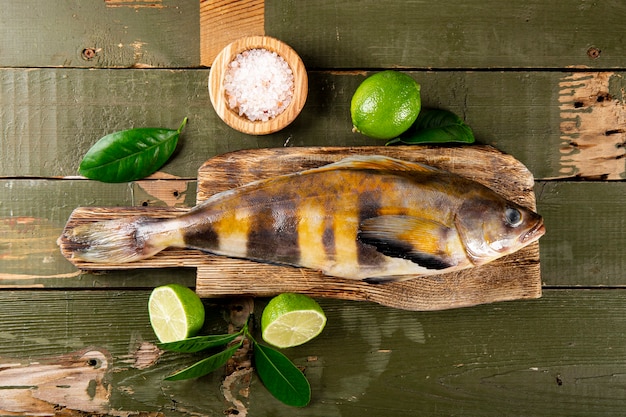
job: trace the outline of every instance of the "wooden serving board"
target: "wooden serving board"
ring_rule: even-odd
[[[193,250],[168,249],[149,259],[129,264],[101,264],[73,261],[78,268],[86,270],[175,267],[197,267],[197,292],[201,297],[252,296],[270,296],[284,292],[299,292],[315,297],[326,297],[349,300],[365,300],[396,308],[411,310],[439,310],[507,300],[540,298],[541,294],[539,247],[536,242],[523,249],[486,265],[458,272],[418,278],[396,283],[374,284],[325,276],[319,272],[302,268],[285,267],[212,255]],[[384,155],[423,163],[463,175],[488,186],[511,200],[535,210],[534,178],[527,168],[517,160],[490,147],[476,145],[464,147],[426,147],[418,146],[378,147],[349,147],[272,148],[239,151],[214,157],[203,164],[198,173],[198,203],[212,195],[256,180],[317,167],[336,161],[350,155]],[[128,208],[78,208],[72,214],[65,228],[71,228],[82,223],[140,214],[159,217],[173,217],[188,209],[167,208],[132,207]],[[59,243],[64,254],[69,260],[72,250],[71,243],[60,237]]]

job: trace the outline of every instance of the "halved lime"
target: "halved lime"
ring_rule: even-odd
[[[205,314],[204,307],[200,298],[195,292],[188,288],[178,284],[168,284],[154,289],[150,296],[148,304],[150,321],[153,329],[158,339],[163,343],[181,340],[194,336],[201,328],[204,322]]]
[[[261,323],[262,337],[268,343],[280,348],[297,346],[309,341],[320,334],[325,326],[327,319],[320,305],[310,297],[301,294],[289,293],[284,293],[272,298],[262,313]]]

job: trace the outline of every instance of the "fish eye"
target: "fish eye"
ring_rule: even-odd
[[[519,226],[522,222],[522,215],[520,211],[518,209],[514,208],[507,208],[505,212],[505,219],[506,223],[510,226],[515,227]]]

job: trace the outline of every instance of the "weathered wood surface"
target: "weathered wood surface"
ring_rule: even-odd
[[[0,207],[0,228],[3,238],[0,244],[0,287],[22,288],[32,286],[53,288],[92,287],[148,287],[169,282],[174,274],[188,285],[194,285],[196,273],[194,269],[158,270],[139,270],[93,274],[80,272],[62,256],[55,242],[74,209],[81,206],[88,207],[138,206],[143,207],[175,207],[181,209],[195,205],[195,181],[169,180],[143,181],[132,185],[122,184],[111,185],[77,180],[52,181],[48,180],[0,180],[0,187],[3,191],[3,203]],[[535,187],[538,211],[544,216],[548,233],[540,239],[541,274],[544,285],[551,287],[626,287],[626,262],[622,249],[626,244],[626,234],[622,234],[626,209],[626,182],[583,182],[539,181]]]
[[[81,269],[94,270],[177,267],[198,267],[196,290],[203,297],[219,297],[239,295],[270,296],[286,292],[297,292],[319,297],[372,301],[391,307],[413,310],[434,310],[463,307],[491,302],[529,298],[538,298],[541,294],[541,285],[538,243],[486,265],[463,271],[429,277],[421,277],[403,282],[383,285],[376,285],[327,277],[319,272],[300,268],[275,266],[255,262],[212,256],[195,251],[170,249],[140,262],[117,264],[103,264],[84,262],[71,259],[76,246],[62,236],[58,241],[64,256]],[[533,178],[526,168],[513,158],[489,147],[353,147],[280,148],[242,151],[227,154],[208,160],[199,170],[198,203],[212,195],[253,181],[319,167],[352,155],[382,155],[424,163],[462,175],[490,187],[502,195],[528,208],[535,209]],[[145,215],[161,218],[172,217],[183,213],[184,209],[151,209],[115,208],[83,208],[75,210],[68,221],[67,230],[84,223],[128,216]]]
[[[0,17],[0,36],[5,42],[0,54],[0,66],[7,67],[187,67],[198,65],[200,55],[198,46],[199,32],[198,3],[193,1],[143,0],[90,0],[77,3],[64,1],[58,2],[47,2],[29,1],[25,2],[3,1]]]
[[[185,116],[189,117],[176,156],[161,170],[164,174],[187,179],[195,179],[198,167],[210,157],[241,149],[270,147],[335,145],[340,146],[381,145],[381,141],[373,140],[352,132],[349,107],[352,94],[368,72],[310,72],[309,77],[309,96],[302,112],[286,129],[271,135],[256,137],[237,132],[221,121],[211,106],[207,87],[209,70],[98,70],[88,71],[77,69],[0,69],[0,123],[3,127],[3,145],[0,149],[0,177],[32,176],[58,178],[76,175],[80,158],[100,137],[117,130],[145,126],[177,127]],[[454,72],[409,72],[422,86],[422,100],[425,107],[445,108],[461,115],[473,129],[479,143],[491,145],[514,156],[527,166],[537,179],[626,179],[626,130],[624,126],[626,73],[618,71],[602,73],[542,72]]]
[[[80,67],[187,67],[208,66],[219,49],[238,36],[267,34],[284,40],[300,51],[309,68],[376,68],[380,67],[431,68],[622,68],[626,53],[621,37],[607,28],[620,27],[626,17],[623,4],[617,0],[591,3],[585,0],[576,0],[565,3],[536,0],[503,6],[498,0],[476,0],[461,2],[371,2],[366,7],[359,1],[326,1],[304,2],[274,0],[229,2],[225,1],[135,0],[90,0],[80,2],[43,3],[33,0],[3,3],[3,12],[0,18],[0,38],[10,40],[0,53],[0,66],[25,67],[67,66]],[[93,49],[92,53],[82,54],[87,49]]]
[[[402,68],[421,83],[424,106],[446,108],[459,114],[472,126],[480,143],[492,145],[524,163],[538,180],[535,190],[538,211],[544,216],[548,232],[540,241],[544,298],[437,312],[419,313],[390,309],[371,303],[321,300],[330,322],[320,339],[285,353],[305,368],[315,393],[311,406],[297,411],[277,404],[254,376],[246,398],[235,396],[249,415],[359,415],[586,416],[624,415],[624,292],[626,272],[624,221],[626,217],[625,46],[620,32],[626,13],[626,4],[615,0],[505,3],[492,0],[406,2],[210,0],[100,0],[44,2],[27,0],[2,2],[0,25],[0,290],[0,414],[113,415],[117,416],[224,415],[234,410],[222,392],[225,376],[220,373],[188,383],[165,383],[162,376],[190,362],[187,357],[161,355],[157,363],[145,307],[150,288],[173,281],[193,287],[196,275],[194,267],[82,273],[60,255],[54,244],[72,210],[79,206],[140,206],[184,209],[195,205],[197,168],[208,158],[239,149],[292,146],[353,146],[382,144],[350,132],[349,103],[354,88],[369,74],[384,68]],[[238,134],[221,122],[210,105],[207,87],[210,62],[223,46],[240,35],[274,35],[296,49],[309,71],[309,96],[301,115],[285,130],[264,138]],[[80,157],[99,137],[116,130],[142,126],[177,127],[184,116],[191,118],[174,159],[150,180],[129,184],[105,185],[75,177]],[[206,332],[224,330],[222,299],[205,300],[210,311]],[[106,369],[79,360],[87,351],[106,356]],[[76,370],[89,381],[86,392],[80,380],[66,380]],[[47,385],[35,378],[53,374]],[[257,300],[257,317],[265,300]]]
[[[620,416],[625,408],[624,385],[626,345],[622,331],[626,326],[626,294],[620,290],[548,290],[540,300],[511,302],[438,312],[418,313],[386,308],[372,303],[319,300],[329,319],[322,336],[304,345],[283,352],[304,369],[312,386],[313,402],[302,410],[285,407],[271,397],[253,373],[248,395],[235,394],[250,415],[331,416],[358,416],[366,409],[371,414],[506,416]],[[220,372],[194,381],[164,382],[163,377],[201,357],[160,352],[155,346],[146,311],[149,291],[4,291],[0,300],[1,335],[0,354],[0,409],[3,414],[40,415],[82,415],[141,416],[217,416],[234,407],[221,396],[224,374]],[[228,314],[228,304],[206,304],[210,319],[203,332],[224,332],[227,326],[222,316]],[[72,376],[90,380],[87,391]],[[256,302],[257,320],[265,302]],[[30,371],[46,369],[50,378],[44,381],[44,374]],[[28,387],[21,385],[26,377],[31,378]],[[64,395],[52,395],[54,390]]]

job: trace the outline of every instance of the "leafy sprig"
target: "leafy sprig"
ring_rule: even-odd
[[[185,353],[194,353],[218,347],[227,346],[227,348],[200,361],[186,368],[169,375],[164,379],[171,381],[197,378],[208,374],[224,366],[237,350],[242,347],[246,338],[250,341],[253,348],[253,357],[256,371],[261,381],[272,395],[286,405],[298,407],[305,407],[311,400],[311,390],[310,385],[304,374],[285,355],[271,347],[258,343],[252,336],[246,324],[238,333],[191,337],[180,341],[157,344],[161,349]],[[237,342],[230,346],[231,342]]]

